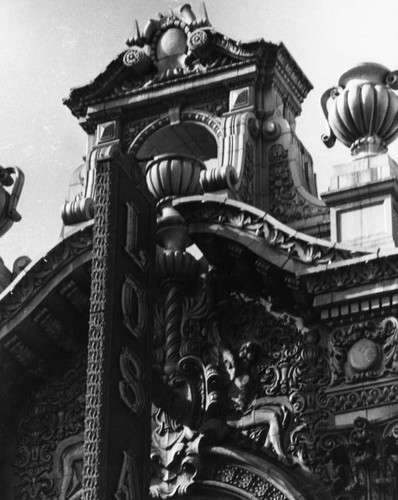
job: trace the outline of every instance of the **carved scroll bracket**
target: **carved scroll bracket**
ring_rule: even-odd
[[[255,162],[253,157],[254,147],[254,138],[258,133],[258,125],[256,117],[252,111],[241,111],[229,113],[222,118],[222,138],[220,142],[220,149],[219,162],[221,167],[226,167],[230,166],[235,169],[237,180],[235,187],[238,191],[245,181],[248,174],[251,182],[252,173],[248,172]],[[246,186],[246,190],[250,191],[250,187]]]
[[[96,165],[100,162],[108,161],[117,156],[122,157],[122,152],[119,144],[119,140],[115,137],[116,131],[112,135],[106,136],[108,140],[106,142],[98,137],[99,142],[97,146],[94,146],[90,153],[89,158],[85,165],[84,182],[83,191],[76,196],[75,199],[65,202],[61,209],[61,216],[65,225],[70,225],[89,220],[94,219],[96,192]],[[104,124],[99,124],[97,134],[101,134],[100,126],[104,129],[103,134],[106,134],[109,127],[103,127]],[[117,129],[115,124],[115,131]]]

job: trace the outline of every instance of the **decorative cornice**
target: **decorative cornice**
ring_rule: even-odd
[[[280,71],[282,75],[288,82],[293,91],[294,94],[301,104],[305,98],[313,87],[311,83],[300,68],[283,43],[280,43],[278,49],[278,55],[276,63],[276,68]]]
[[[43,257],[27,266],[0,296],[0,344],[6,339],[8,333],[38,305],[49,292],[53,289],[76,268],[91,260],[92,240],[92,229],[93,223],[89,222],[71,234],[54,247]]]
[[[363,254],[346,248],[340,245],[308,236],[293,230],[281,223],[265,212],[240,202],[212,195],[194,196],[172,200],[173,206],[179,211],[190,226],[190,233],[195,235],[195,231],[213,233],[231,239],[236,239],[254,253],[268,260],[273,258],[269,250],[273,248],[279,256],[279,261],[273,262],[280,267],[298,274],[308,267],[347,260]]]
[[[373,283],[377,283],[382,279],[392,278],[398,276],[398,252],[395,250],[383,255],[376,253],[365,255],[349,262],[341,262],[316,268],[308,269],[300,276],[300,280],[304,283],[308,292],[312,294],[317,294],[336,291],[340,289],[346,290],[350,288]]]

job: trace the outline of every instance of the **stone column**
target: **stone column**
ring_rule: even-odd
[[[154,268],[155,242],[154,234],[155,218],[153,204],[149,197],[136,182],[134,167],[116,144],[103,145],[96,162],[96,192],[89,336],[84,447],[83,500],[135,499],[147,497],[148,488],[150,444],[151,374],[151,309],[152,281]]]

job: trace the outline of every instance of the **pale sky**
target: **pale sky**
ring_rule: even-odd
[[[36,259],[45,254],[59,238],[61,226],[60,209],[67,195],[69,180],[74,169],[81,164],[86,146],[85,134],[61,100],[69,94],[69,88],[88,83],[119,53],[126,49],[125,40],[134,35],[134,20],[138,20],[142,29],[147,20],[179,2],[155,0],[0,0],[0,166],[18,165],[24,172],[26,179],[18,210],[23,218],[0,241],[0,255],[10,269],[16,257],[23,255]],[[206,5],[210,21],[216,29],[235,39],[245,41],[261,38],[276,43],[282,40],[314,86],[303,106],[302,116],[298,120],[297,133],[313,157],[315,169],[318,175],[320,192],[326,191],[332,165],[348,161],[351,155],[346,147],[338,146],[331,150],[326,149],[319,138],[326,128],[318,101],[324,90],[336,84],[341,74],[358,62],[369,61],[383,64],[393,70],[398,69],[398,0],[207,0]],[[390,155],[398,161],[398,140],[390,149]],[[195,13],[201,12],[201,1],[193,0],[190,3]]]

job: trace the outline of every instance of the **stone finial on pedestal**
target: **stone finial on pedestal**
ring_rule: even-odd
[[[347,163],[334,166],[329,191],[323,194],[322,198],[330,208],[331,232],[331,239],[357,247],[367,247],[375,249],[395,247],[398,242],[398,228],[395,227],[398,214],[398,165],[387,155],[387,147],[398,135],[398,96],[394,91],[398,89],[397,72],[392,72],[383,66],[373,63],[362,63],[343,74],[338,82],[338,86],[326,91],[321,100],[323,109],[329,125],[329,133],[321,138],[328,147],[332,147],[337,139],[350,148],[353,159]]]
[[[332,147],[337,139],[350,148],[353,155],[357,155],[361,153],[386,153],[388,144],[398,136],[398,97],[393,91],[398,89],[397,73],[390,71],[383,66],[375,63],[362,63],[344,73],[339,80],[338,87],[334,87],[326,91],[321,98],[321,104],[330,128],[329,134],[322,135],[322,140],[328,147]]]

